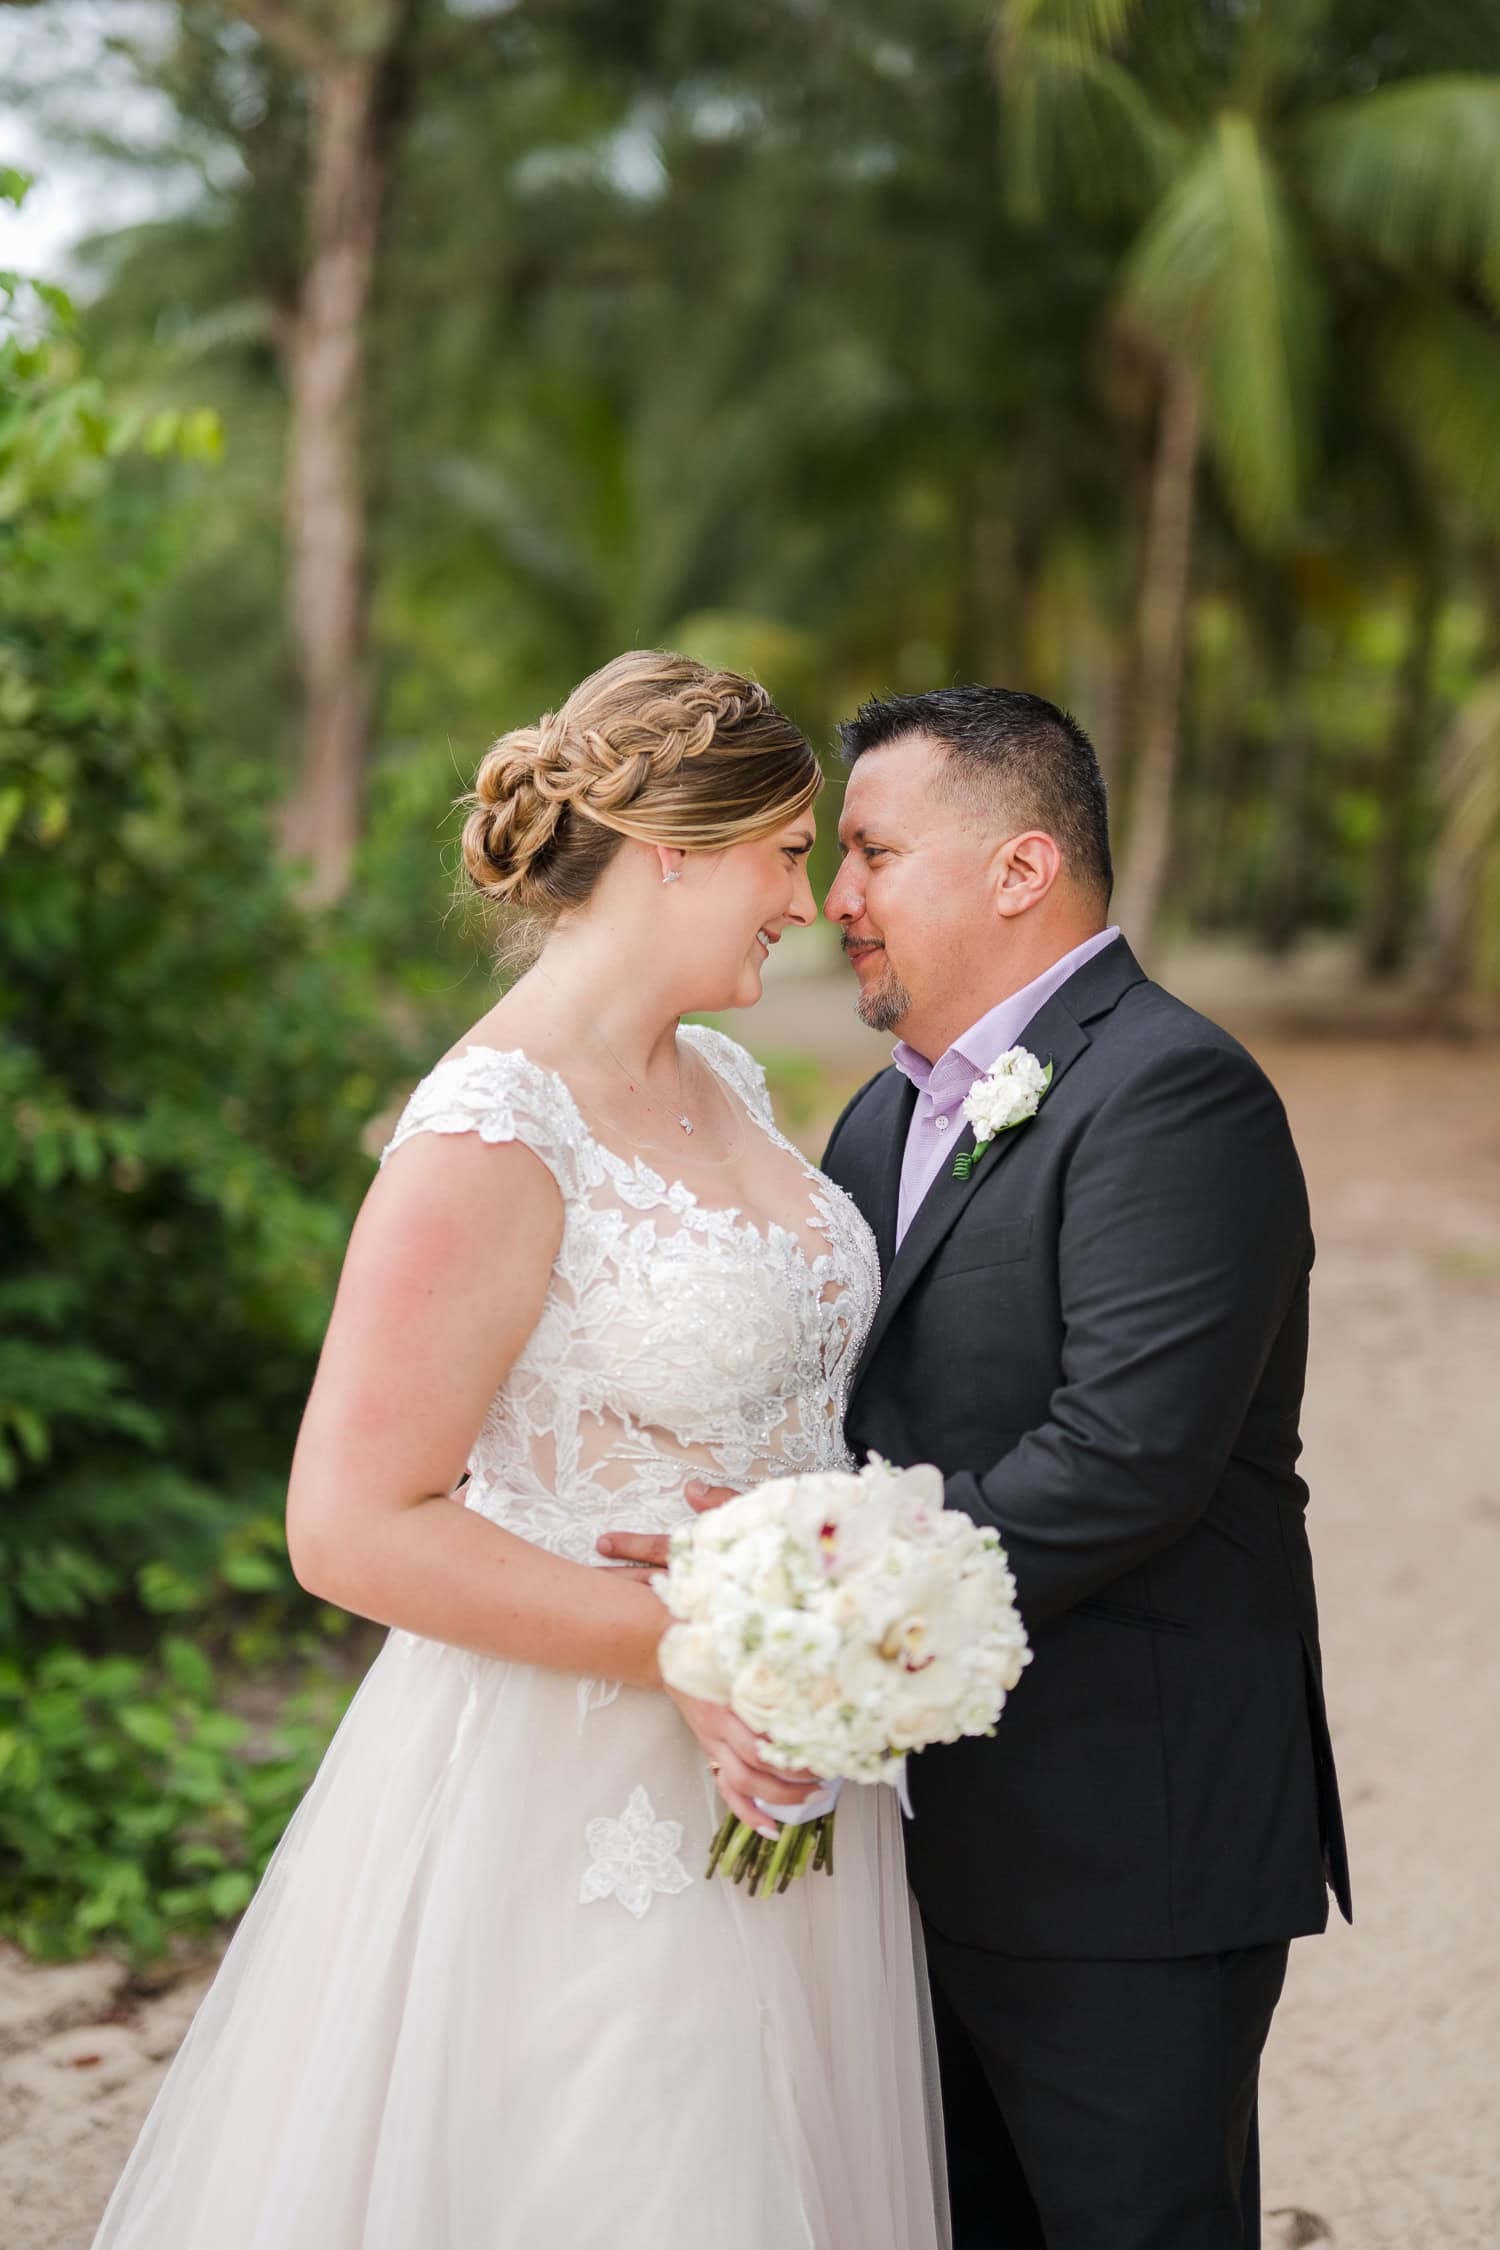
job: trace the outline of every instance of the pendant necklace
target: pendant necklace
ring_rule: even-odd
[[[597,1025],[589,1024],[586,1028],[620,1071],[631,1094],[654,1104],[654,1097],[648,1094],[642,1096],[636,1082],[627,1068],[604,1037]],[[676,1055],[674,1038],[674,1056],[676,1067],[680,1108],[673,1120],[684,1134],[691,1136],[697,1130],[687,1110],[683,1090],[680,1057]],[[537,974],[556,992],[560,989],[541,967],[540,963],[533,963],[532,973]]]
[[[634,1096],[640,1091],[628,1070],[596,1026],[589,1026],[599,1043],[624,1076],[629,1090]],[[675,1116],[675,1121],[685,1135],[692,1135],[697,1130],[685,1107]],[[674,1056],[676,1063],[679,1103],[684,1102],[680,1057],[675,1057],[675,1042],[674,1038]],[[649,1102],[654,1098],[647,1094],[644,1098]]]

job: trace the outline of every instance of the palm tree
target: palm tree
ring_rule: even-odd
[[[300,678],[302,747],[282,826],[287,850],[310,865],[312,898],[332,900],[346,885],[358,836],[372,724],[367,638],[367,492],[363,442],[365,354],[379,238],[392,175],[395,128],[402,109],[407,45],[421,0],[232,0],[235,9],[306,82],[311,132],[304,263],[296,305],[285,336],[289,413],[284,499],[287,551],[287,622]]]
[[[1466,1019],[1470,1001],[1500,983],[1500,319],[1500,283],[1492,272],[1485,285],[1488,304],[1458,306],[1409,289],[1393,302],[1384,326],[1382,382],[1389,410],[1406,432],[1446,518],[1445,537],[1465,552],[1485,623],[1481,676],[1436,743],[1434,787],[1436,826],[1425,912],[1432,995],[1441,1015],[1458,1024]]]
[[[1141,944],[1150,943],[1168,863],[1195,498],[1201,457],[1210,454],[1232,519],[1252,544],[1273,548],[1289,536],[1306,498],[1319,418],[1331,399],[1325,348],[1332,304],[1361,260],[1393,259],[1433,285],[1493,284],[1500,271],[1500,74],[1438,74],[1353,95],[1332,94],[1323,33],[1329,0],[1258,0],[1231,16],[1168,4],[1139,10],[1132,0],[1010,0],[1002,15],[996,62],[1013,145],[1012,193],[1035,209],[1045,193],[1066,195],[1109,230],[1117,255],[1110,318],[1150,353],[1157,372],[1149,504],[1141,552],[1133,809],[1117,911]]]

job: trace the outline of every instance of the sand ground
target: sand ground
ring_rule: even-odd
[[[1309,1175],[1319,1240],[1306,1452],[1332,1723],[1345,1787],[1358,1923],[1297,1945],[1266,2061],[1262,2107],[1267,2250],[1327,2242],[1342,2250],[1491,2250],[1500,2240],[1500,1915],[1496,1901],[1500,1813],[1495,1746],[1500,1710],[1500,1639],[1491,1605],[1500,1601],[1500,1052],[1374,1039],[1290,1041],[1245,1022],[1240,1027],[1284,1091]],[[44,1969],[0,1948],[0,2231],[9,2250],[85,2250],[109,2188],[203,1987],[205,1968],[155,1992],[137,1991],[108,1960]],[[766,1045],[809,1046],[823,1003],[786,989]],[[836,1044],[848,1019],[842,995],[826,1036]]]

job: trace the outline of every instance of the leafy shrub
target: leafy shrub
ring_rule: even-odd
[[[59,1620],[84,1648],[149,1639],[165,1571],[198,1585],[221,1569],[228,1529],[278,1514],[296,1424],[312,1372],[349,1221],[372,1168],[360,1136],[404,1071],[367,966],[336,919],[304,912],[271,851],[266,764],[250,773],[225,758],[142,643],[139,572],[112,557],[141,509],[141,479],[198,471],[132,454],[213,451],[202,417],[165,417],[134,430],[108,408],[75,356],[62,299],[47,295],[58,324],[36,335],[34,319],[0,346],[0,884],[0,1514],[0,1641],[31,1657],[54,1641]],[[283,1571],[282,1594],[293,1611],[300,1597]]]
[[[350,1219],[372,1167],[361,1136],[406,1070],[350,924],[304,912],[271,848],[267,758],[250,772],[229,758],[152,656],[140,618],[147,579],[129,558],[149,548],[161,480],[214,456],[218,427],[204,414],[118,415],[78,358],[66,298],[41,289],[0,341],[0,1312],[0,1931],[46,1957],[113,1945],[140,1961],[244,1906],[348,1698],[321,1660],[351,1620],[310,1600],[291,1578],[281,1517],[286,1470]],[[238,1709],[255,1689],[279,1718],[258,1731]],[[0,314],[22,285],[0,275]]]
[[[319,1760],[349,1691],[313,1674],[262,1743],[247,1719],[222,1707],[218,1670],[193,1640],[168,1633],[153,1660],[57,1647],[31,1665],[0,1659],[0,1931],[43,1958],[76,1958],[103,1945],[116,1946],[136,1963],[161,1955],[173,1938],[205,1934],[244,1908]]]

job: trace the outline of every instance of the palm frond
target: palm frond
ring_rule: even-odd
[[[1419,459],[1472,519],[1489,534],[1500,533],[1500,328],[1476,312],[1414,291],[1403,295],[1387,318],[1378,341],[1380,393]]]
[[[1228,98],[1257,117],[1273,116],[1293,98],[1313,59],[1327,49],[1326,20],[1332,12],[1333,0],[1263,0],[1260,5],[1237,10],[1229,82],[1233,90]]]
[[[1012,6],[1004,12],[1012,14],[1027,36],[1034,33],[1052,33],[1102,49],[1111,48],[1122,39],[1141,10],[1142,0],[1012,0]]]
[[[275,339],[278,314],[266,297],[245,297],[218,306],[184,321],[164,343],[164,356],[174,362],[195,362],[223,349],[237,349]]]
[[[1154,105],[1138,77],[1098,46],[1072,32],[1046,29],[1028,36],[1007,86],[1004,115],[1006,180],[1011,206],[1020,217],[1037,218],[1055,195],[1087,215],[1144,208],[1162,192],[1186,151],[1182,134]]]
[[[1321,112],[1303,132],[1306,185],[1319,211],[1355,240],[1394,265],[1475,280],[1500,307],[1500,74],[1455,74],[1419,79],[1348,99]]]
[[[983,18],[988,23],[991,60],[1002,91],[1012,92],[1030,43],[1038,37],[1059,34],[1098,51],[1109,51],[1119,44],[1141,10],[1141,0],[967,0],[977,23]]]
[[[1251,536],[1271,540],[1289,528],[1308,464],[1326,312],[1317,277],[1271,158],[1250,118],[1225,111],[1141,235],[1127,262],[1123,291],[1125,318],[1157,346],[1197,367],[1204,381],[1208,432],[1235,512]]]

